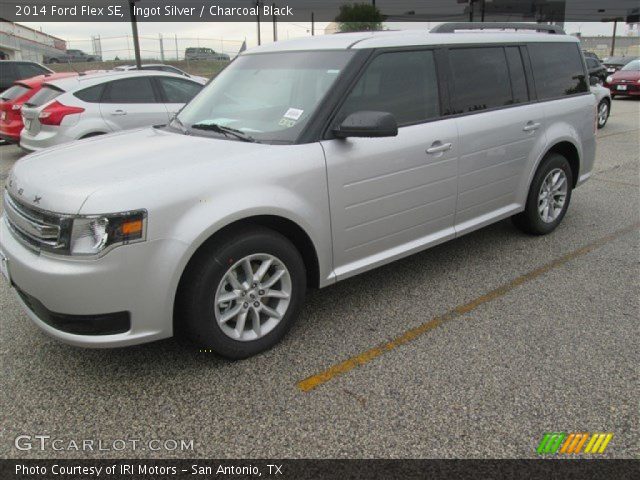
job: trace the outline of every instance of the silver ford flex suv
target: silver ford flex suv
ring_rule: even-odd
[[[115,347],[143,343],[182,333],[225,357],[245,358],[273,346],[286,334],[299,314],[307,288],[326,286],[510,217],[517,227],[532,235],[552,233],[566,214],[573,190],[591,175],[595,154],[596,110],[578,40],[552,28],[543,32],[465,31],[465,25],[443,25],[434,30],[342,34],[274,43],[243,52],[167,124],[92,138],[26,156],[15,164],[6,183],[0,236],[1,268],[29,317],[44,331],[62,341],[85,347]]]

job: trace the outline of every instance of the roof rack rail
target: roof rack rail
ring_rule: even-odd
[[[430,30],[430,33],[453,33],[457,30],[475,30],[498,29],[523,30],[533,30],[539,32],[546,32],[550,34],[559,34],[564,35],[565,31],[560,27],[555,25],[533,23],[500,22],[448,22],[436,26]]]

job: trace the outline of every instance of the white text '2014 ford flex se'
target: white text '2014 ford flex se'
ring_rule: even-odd
[[[307,287],[323,287],[511,216],[523,231],[540,235],[553,231],[565,216],[573,189],[589,178],[595,158],[595,106],[578,40],[551,27],[544,33],[459,32],[466,26],[444,25],[434,32],[412,31],[345,34],[275,43],[244,52],[181,111],[169,125],[107,135],[29,155],[16,163],[7,181],[0,232],[3,271],[31,319],[44,331],[63,341],[80,346],[117,347],[166,338],[179,331],[228,358],[244,358],[271,347],[283,337],[300,311]]]

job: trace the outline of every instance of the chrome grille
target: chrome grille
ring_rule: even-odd
[[[27,207],[9,195],[5,189],[4,198],[4,206],[6,219],[7,223],[16,236],[29,246],[36,249],[56,250],[62,247],[60,219]]]

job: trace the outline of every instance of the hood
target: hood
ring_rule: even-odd
[[[615,81],[626,80],[630,80],[637,81],[640,77],[640,71],[632,70],[622,71],[624,70],[618,70],[613,76],[613,80]]]
[[[45,150],[22,158],[13,167],[6,185],[12,195],[27,205],[57,213],[76,214],[91,194],[109,189],[138,193],[151,189],[157,195],[187,173],[193,179],[193,167],[200,168],[204,171],[218,169],[223,165],[232,165],[236,168],[241,157],[254,156],[256,152],[271,147],[267,145],[204,137],[190,136],[152,128],[123,132],[83,140]],[[90,213],[103,213],[120,211],[125,200],[121,195],[112,202],[114,210]],[[135,205],[128,205],[125,209],[140,208]]]

